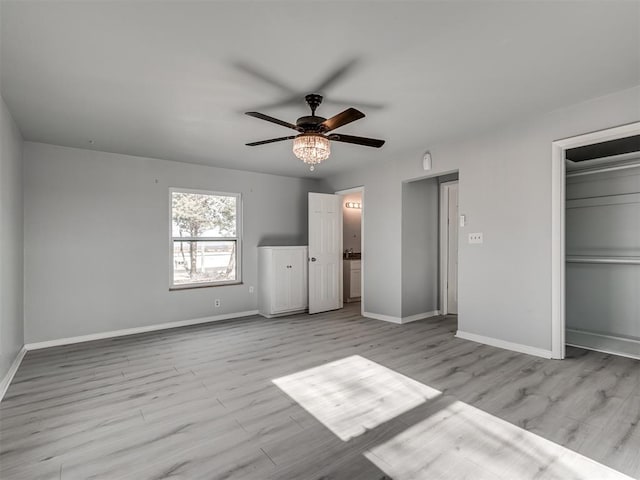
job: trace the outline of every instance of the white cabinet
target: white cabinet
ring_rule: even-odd
[[[275,247],[258,247],[258,305],[259,313],[267,318],[304,311],[308,305],[307,246],[279,246]]]
[[[361,260],[343,260],[343,277],[344,299],[347,302],[359,301],[361,296]]]

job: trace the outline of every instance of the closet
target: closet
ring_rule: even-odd
[[[308,246],[265,246],[258,248],[258,309],[260,314],[268,318],[305,311],[308,306],[308,279],[307,268]]]
[[[631,137],[622,141],[609,142],[567,151],[566,192],[566,344],[622,355],[640,358],[640,150],[638,137]]]

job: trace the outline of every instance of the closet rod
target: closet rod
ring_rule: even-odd
[[[596,257],[584,256],[566,256],[566,263],[582,263],[605,264],[625,264],[640,265],[640,257],[630,257],[632,256],[624,257],[620,256],[616,257],[610,257],[600,256]]]
[[[597,168],[581,171],[569,171],[565,174],[568,179],[569,177],[582,176],[592,174],[608,172],[640,167],[640,162],[632,163],[621,165],[607,167]]]

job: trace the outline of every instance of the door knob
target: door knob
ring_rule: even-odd
[[[311,257],[311,262],[316,262],[317,259],[315,257]]]

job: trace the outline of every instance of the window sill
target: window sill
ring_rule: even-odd
[[[179,286],[175,285],[170,287],[168,291],[175,291],[196,289],[216,287],[235,286],[244,284],[241,281],[240,282],[224,283],[217,283],[195,284],[181,285]]]

